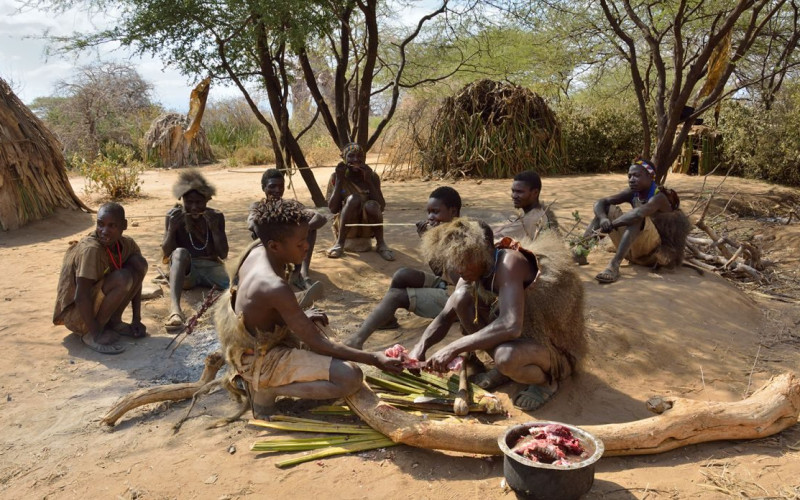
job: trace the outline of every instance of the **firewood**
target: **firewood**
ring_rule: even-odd
[[[672,408],[659,415],[633,422],[588,426],[581,427],[605,443],[605,456],[656,454],[692,444],[720,440],[755,439],[773,435],[796,424],[800,413],[800,381],[793,372],[773,377],[761,388],[744,400],[732,402],[699,401],[682,398],[663,398],[672,404]],[[395,442],[423,448],[491,455],[501,455],[497,440],[506,430],[506,426],[482,424],[474,422],[459,423],[427,420],[419,416],[413,416],[384,403],[365,385],[361,390],[346,398],[349,407],[369,425]]]
[[[167,401],[178,401],[191,398],[208,384],[213,383],[218,372],[225,363],[224,358],[220,352],[214,352],[206,357],[204,370],[198,381],[194,382],[163,385],[141,389],[122,398],[111,408],[101,420],[101,424],[112,426],[127,412],[140,406],[151,403]]]

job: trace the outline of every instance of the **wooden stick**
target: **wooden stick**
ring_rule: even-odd
[[[206,356],[204,369],[198,381],[189,383],[169,384],[141,389],[122,398],[116,403],[112,407],[101,420],[101,424],[112,426],[126,413],[133,409],[146,404],[167,401],[178,401],[190,398],[200,391],[208,384],[213,382],[218,372],[225,363],[224,358],[220,352],[215,352]]]
[[[345,224],[345,227],[372,227],[393,226],[416,226],[416,223],[394,223],[384,222],[382,223],[359,223]]]
[[[459,389],[453,404],[453,412],[458,416],[466,416],[469,412],[469,395],[466,365],[466,356],[465,359],[462,363],[461,369],[459,371]]]

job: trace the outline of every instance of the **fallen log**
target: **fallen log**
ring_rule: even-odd
[[[101,424],[112,426],[126,413],[133,409],[146,404],[167,401],[178,401],[191,398],[208,384],[213,382],[218,372],[225,363],[224,358],[221,353],[215,352],[206,356],[204,369],[198,381],[194,382],[163,385],[141,389],[122,398],[111,408],[101,420]]]
[[[692,444],[718,440],[756,439],[772,435],[796,424],[800,413],[800,381],[793,372],[773,377],[763,386],[746,399],[734,402],[720,402],[700,401],[681,398],[661,398],[672,404],[672,408],[657,416],[633,422],[580,427],[605,442],[605,456],[656,454]],[[371,427],[386,435],[394,442],[423,448],[492,455],[501,454],[496,440],[506,431],[506,426],[471,423],[456,423],[427,420],[398,410],[384,403],[366,386],[346,399],[349,407]]]

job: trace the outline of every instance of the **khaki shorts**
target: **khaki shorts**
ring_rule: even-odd
[[[84,335],[89,333],[88,327],[85,322],[78,309],[77,305],[73,303],[62,313],[61,318],[65,327],[71,331],[80,335]],[[93,313],[96,318],[105,296],[102,288],[104,280],[100,280],[92,287]]]
[[[406,288],[409,299],[409,311],[421,317],[428,318],[435,318],[442,312],[449,297],[447,292],[446,283],[439,277],[431,273],[425,273],[425,280],[422,288]]]
[[[221,290],[229,289],[230,283],[230,279],[224,265],[221,262],[203,259],[192,258],[190,268],[188,274],[184,276],[182,286],[184,290],[188,290],[198,286],[211,287],[215,285]]]
[[[649,266],[655,264],[655,255],[661,244],[660,236],[650,217],[646,217],[644,223],[644,228],[633,242],[625,258],[635,264]],[[622,227],[616,229],[609,233],[609,237],[617,248],[626,228]],[[610,220],[614,220],[622,215],[622,211],[617,205],[612,205],[609,210],[608,214]]]
[[[332,358],[306,350],[281,346],[276,346],[269,351],[262,360],[258,388],[270,388],[284,386],[292,383],[322,381],[329,381]],[[258,361],[254,354],[243,354],[242,359],[242,365],[246,369]]]

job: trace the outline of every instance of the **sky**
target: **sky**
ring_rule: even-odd
[[[47,42],[42,35],[48,31],[52,35],[66,35],[76,32],[87,32],[111,25],[114,16],[106,14],[92,18],[78,9],[56,16],[51,13],[23,6],[24,0],[0,0],[0,77],[7,81],[15,93],[24,103],[29,104],[37,97],[53,95],[57,81],[71,81],[77,67],[99,62],[111,62],[128,63],[134,66],[144,80],[153,85],[152,100],[159,103],[168,110],[184,113],[188,111],[190,92],[200,80],[183,76],[175,69],[167,68],[159,61],[147,56],[140,57],[116,45],[109,44],[78,55],[56,56],[46,54]],[[439,0],[418,0],[414,2],[405,2],[398,18],[399,23],[415,22],[421,15],[429,12],[438,6]],[[212,85],[209,97],[211,101],[240,96],[239,90],[232,86],[226,87]]]
[[[170,110],[186,113],[188,109],[190,91],[200,80],[195,81],[149,57],[140,58],[116,46],[103,46],[98,51],[88,52],[79,56],[46,56],[47,42],[41,38],[46,29],[53,35],[69,34],[75,31],[87,31],[97,29],[87,15],[76,10],[57,17],[50,13],[28,8],[21,9],[22,2],[15,0],[0,0],[0,76],[8,82],[15,93],[24,103],[29,104],[37,97],[53,95],[57,81],[70,81],[77,67],[100,61],[105,62],[125,62],[134,65],[142,78],[153,85],[152,99]],[[210,99],[219,99],[239,95],[238,90],[232,88],[212,87]],[[109,18],[105,17],[98,22],[108,22]]]

